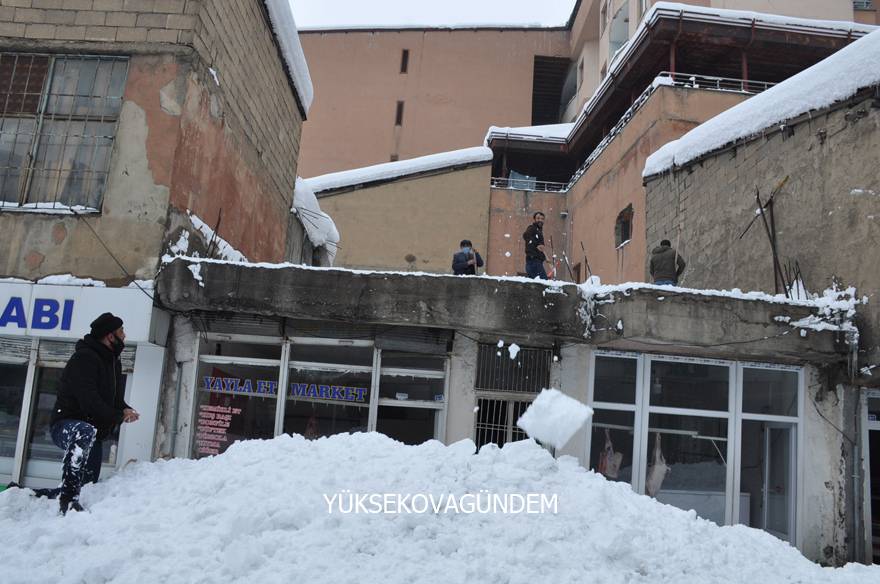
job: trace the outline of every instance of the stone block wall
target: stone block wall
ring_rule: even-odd
[[[861,308],[860,366],[880,364],[880,314],[875,305],[880,282],[880,161],[880,111],[876,100],[866,98],[836,109],[813,114],[784,127],[768,129],[763,136],[672,173],[650,178],[647,182],[647,237],[649,247],[662,238],[669,238],[689,263],[681,284],[691,287],[774,291],[774,272],[769,241],[762,221],[757,220],[740,240],[740,235],[757,215],[756,189],[764,201],[787,175],[788,181],[774,199],[774,214],[778,252],[782,263],[799,262],[808,291],[821,293],[836,277],[868,297],[868,304]],[[866,383],[880,383],[880,376],[876,375],[862,378]]]
[[[3,0],[0,6],[0,36],[33,40],[116,42],[136,42],[190,44],[193,39],[193,31],[202,0]]]

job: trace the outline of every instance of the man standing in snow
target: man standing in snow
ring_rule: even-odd
[[[653,249],[649,265],[649,270],[655,285],[668,285],[673,286],[677,285],[679,279],[685,268],[686,264],[682,257],[672,248],[670,240],[662,240],[659,246]]]
[[[477,267],[482,267],[484,263],[479,253],[474,249],[470,240],[465,239],[460,242],[460,251],[453,255],[452,268],[454,275],[475,275]]]
[[[101,315],[91,323],[91,332],[77,342],[75,353],[68,361],[62,374],[52,418],[51,435],[54,443],[64,451],[62,479],[59,495],[61,513],[65,514],[70,509],[77,511],[84,510],[78,501],[81,487],[85,483],[97,481],[101,470],[102,442],[119,424],[137,421],[140,415],[124,401],[124,379],[119,358],[124,348],[125,336],[122,319],[108,312]]]
[[[543,266],[546,260],[546,256],[544,252],[544,246],[543,227],[545,219],[545,215],[541,212],[536,212],[533,216],[533,222],[526,230],[522,236],[525,242],[526,272],[529,278],[533,278],[549,279]]]

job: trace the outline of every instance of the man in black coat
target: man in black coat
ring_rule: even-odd
[[[663,239],[660,243],[660,245],[652,250],[652,255],[649,262],[649,272],[653,280],[655,285],[665,285],[674,286],[678,284],[678,281],[686,266],[686,262],[684,260],[671,245],[671,241]]]
[[[537,212],[533,214],[533,222],[526,230],[522,236],[525,242],[526,272],[529,278],[533,278],[548,279],[544,266],[545,261],[543,228],[545,216],[542,212]]]
[[[108,312],[101,315],[91,323],[91,332],[77,342],[75,353],[68,361],[62,374],[52,418],[51,433],[53,442],[64,451],[62,480],[59,495],[61,513],[65,514],[70,509],[78,511],[83,510],[78,500],[82,484],[97,481],[100,473],[103,447],[102,442],[123,422],[129,423],[137,420],[140,415],[124,401],[124,379],[119,358],[124,348],[125,336],[122,319]]]
[[[453,255],[452,266],[454,275],[476,275],[476,267],[482,267],[484,263],[479,253],[473,249],[472,242],[465,239],[460,242],[460,251]]]

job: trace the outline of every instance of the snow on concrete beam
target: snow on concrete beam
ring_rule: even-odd
[[[560,282],[538,282],[520,278],[485,277],[420,274],[305,267],[288,264],[243,264],[180,257],[163,269],[156,282],[162,307],[184,311],[229,312],[347,322],[443,328],[519,338],[534,342],[564,342],[590,344],[622,349],[760,361],[830,363],[842,361],[850,347],[844,343],[845,334],[811,322],[831,304],[828,300],[787,302],[756,294],[716,291],[692,291],[644,285],[597,287]],[[809,329],[798,328],[795,323],[809,321]],[[848,312],[850,305],[844,302],[836,307]],[[193,276],[192,267],[198,266],[198,279]]]

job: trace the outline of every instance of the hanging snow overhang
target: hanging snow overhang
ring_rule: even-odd
[[[818,305],[730,293],[667,289],[635,284],[597,290],[562,282],[541,283],[519,278],[461,277],[430,274],[362,271],[306,267],[289,264],[247,264],[180,258],[163,268],[157,279],[157,297],[161,307],[186,312],[241,314],[329,321],[341,323],[429,327],[464,331],[486,338],[516,337],[535,343],[581,343],[616,349],[756,361],[827,364],[843,363],[849,351],[845,334],[817,321]]]
[[[285,72],[304,121],[313,102],[314,91],[305,56],[299,38],[297,28],[289,0],[264,0],[267,21],[272,29],[279,55],[285,66]]]

